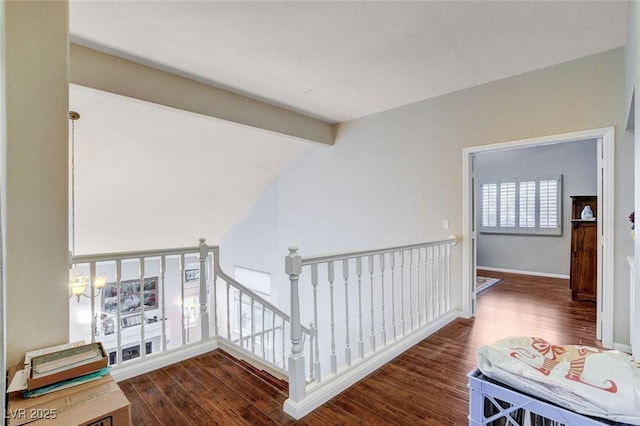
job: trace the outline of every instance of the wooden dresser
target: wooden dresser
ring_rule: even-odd
[[[589,301],[597,301],[597,221],[597,196],[572,196],[571,235],[571,255],[570,278],[570,286],[572,293],[572,300]],[[583,208],[587,205],[591,207],[593,214],[593,220],[585,220],[581,219],[581,215]]]

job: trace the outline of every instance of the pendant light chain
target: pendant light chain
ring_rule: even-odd
[[[71,217],[72,235],[71,250],[73,256],[75,253],[75,120],[79,119],[80,115],[74,111],[69,111],[69,117],[71,121],[71,170],[72,174],[71,179]]]

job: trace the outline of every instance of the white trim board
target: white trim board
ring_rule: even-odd
[[[145,362],[135,362],[141,359],[138,358],[132,362],[118,366],[112,366],[111,371],[111,375],[116,382],[124,380],[162,368],[172,364],[180,362],[212,351],[218,348],[218,343],[216,338],[204,342],[200,342],[192,344],[162,353],[146,355]]]
[[[614,349],[628,354],[632,354],[632,348],[631,346],[626,344],[616,343],[614,341],[613,348]]]
[[[287,399],[284,404],[284,412],[298,420],[325,403],[387,363],[454,320],[459,316],[459,311],[450,311],[431,323],[402,337],[396,342],[376,351],[375,355],[365,359],[344,372],[322,378],[321,382],[308,385],[305,396],[302,400],[297,402]]]
[[[476,297],[473,287],[475,280],[477,258],[476,254],[473,194],[474,187],[473,164],[473,155],[478,153],[503,149],[533,147],[568,142],[598,139],[598,208],[599,216],[604,219],[598,221],[598,263],[597,336],[605,347],[613,347],[613,330],[614,306],[613,302],[614,280],[614,196],[615,192],[614,165],[614,127],[600,128],[561,134],[463,148],[463,234],[462,238],[463,248],[462,259],[463,269],[462,308],[464,317],[471,317],[475,315],[476,305]]]
[[[564,279],[569,279],[570,277],[569,275],[540,272],[528,271],[517,270],[501,268],[490,267],[480,266],[475,267],[478,269],[490,271],[518,274],[536,276],[555,278]]]

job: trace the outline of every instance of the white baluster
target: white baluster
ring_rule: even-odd
[[[420,279],[421,275],[420,273],[421,255],[421,251],[419,247],[416,250],[416,310],[418,314],[417,323],[418,327],[422,322],[422,318],[421,299],[421,286]]]
[[[271,343],[272,351],[272,357],[274,361],[275,364],[276,360],[276,329],[275,316],[276,318],[275,312],[272,312],[272,330],[271,334],[272,344]],[[283,352],[282,357],[282,366],[284,369],[284,362],[285,355]],[[283,336],[284,334],[284,329],[283,331]]]
[[[230,322],[230,314],[231,310],[230,301],[230,284],[228,281],[226,284],[226,298],[227,304],[226,308],[227,324],[227,339],[231,341]]]
[[[401,307],[401,325],[403,336],[406,332],[405,325],[405,303],[404,280],[404,264],[405,250],[400,250],[400,284],[401,288],[400,291],[401,299],[400,303]]]
[[[255,300],[252,296],[250,305],[251,311],[251,352],[255,354],[255,337],[256,339],[255,330]]]
[[[314,324],[310,322],[309,328],[310,332],[309,339],[309,379],[312,383],[313,382],[315,381],[314,370],[314,360],[313,356],[314,352],[314,338],[315,340],[314,331]]]
[[[376,348],[375,339],[375,330],[374,307],[374,292],[373,273],[374,269],[373,260],[373,256],[369,254],[368,258],[368,262],[370,279],[370,297],[371,319],[370,342],[370,347],[371,351],[375,352]]]
[[[315,341],[316,343],[314,356],[316,364],[315,371],[316,380],[319,382],[321,379],[321,375],[319,357],[319,344],[317,336],[318,320],[317,292],[318,280],[318,268],[317,264],[311,264],[311,281],[313,290],[314,312],[314,322],[316,325],[316,330]]]
[[[409,321],[411,329],[412,331],[414,327],[413,312],[413,281],[412,277],[413,259],[413,253],[412,249],[408,249],[409,257],[409,263],[408,265],[409,273]]]
[[[321,369],[319,353],[318,330],[317,324],[313,329],[312,332],[314,336],[315,345],[314,352],[314,367],[315,379],[318,383],[321,382],[322,375],[321,374]]]
[[[447,278],[445,286],[445,309],[447,312],[451,309],[450,296],[450,263],[451,249],[451,245],[446,245],[446,253],[447,259],[446,257],[447,266],[446,264],[447,274]]]
[[[122,324],[121,317],[121,290],[120,286],[121,280],[121,261],[119,258],[116,262],[116,298],[117,302],[116,317],[116,329],[117,333],[116,338],[116,353],[117,363],[119,366],[122,362],[122,358],[121,325]]]
[[[331,372],[335,374],[337,370],[337,359],[335,350],[336,348],[335,335],[334,296],[334,264],[331,260],[327,263],[328,273],[328,279],[330,286],[330,316],[331,338],[331,353],[330,357],[331,365]]]
[[[363,324],[362,299],[362,260],[359,256],[356,260],[356,273],[358,281],[358,311],[359,325],[358,354],[360,358],[364,358]]]
[[[208,247],[205,242],[205,238],[200,238],[199,241],[199,306],[201,337],[201,341],[208,340],[209,338],[209,314],[207,308],[207,299],[206,268],[206,261],[208,254]]]
[[[218,311],[217,279],[217,275],[214,268],[214,262],[218,262],[217,257],[218,250],[216,247],[212,257],[212,261],[210,266],[211,270],[212,281],[213,289],[213,294],[212,309],[213,313],[214,335],[216,338],[219,334]]]
[[[428,270],[428,247],[424,247],[423,277],[424,287],[424,299],[425,319],[425,323],[429,323],[432,318],[432,313],[430,308],[431,292],[431,286],[429,281]]]
[[[242,348],[244,348],[243,329],[243,307],[242,298],[243,294],[241,290],[235,289],[235,290],[239,292],[239,327],[238,325],[239,331],[239,343]]]
[[[285,270],[290,279],[291,287],[291,318],[290,329],[292,346],[289,361],[289,397],[293,402],[297,402],[303,399],[306,395],[305,382],[305,368],[304,355],[302,345],[302,328],[300,320],[300,306],[298,284],[299,276],[302,270],[302,259],[297,253],[297,248],[292,247],[289,254],[285,259]]]
[[[266,360],[267,359],[266,350],[265,337],[266,339],[265,322],[265,306],[266,305],[262,304],[262,318],[261,322],[262,326],[261,336],[260,340],[262,348],[262,358]]]
[[[145,330],[144,307],[144,285],[145,267],[144,258],[140,257],[138,260],[139,264],[139,268],[140,298],[140,340],[141,344],[140,357],[142,361],[146,357],[145,342]]]
[[[165,353],[167,349],[166,310],[166,301],[165,284],[166,262],[166,256],[162,254],[160,261],[160,280],[161,302],[161,318],[162,322],[161,326],[162,332],[162,349]]]
[[[435,247],[432,245],[429,256],[430,272],[429,276],[430,278],[430,288],[431,298],[430,303],[431,319],[435,318],[436,314],[434,310],[434,300],[437,296],[436,287],[437,289],[437,280],[434,280],[434,251]]]
[[[95,286],[93,285],[96,275],[96,264],[93,260],[90,264],[90,274],[89,278],[90,288],[90,300],[91,322],[91,343],[95,343],[96,339],[97,325],[97,314],[95,306]]]
[[[346,334],[345,341],[346,339],[345,354],[345,364],[349,367],[351,364],[351,356],[350,335],[349,312],[349,305],[348,301],[349,297],[348,286],[349,272],[348,263],[348,259],[343,259],[343,274],[345,293],[345,320]]]
[[[445,312],[445,292],[447,276],[446,275],[446,265],[447,257],[446,252],[447,246],[443,244],[440,247],[439,252],[440,250],[441,266],[440,272],[441,276],[441,287],[439,293],[440,312],[443,313]]]
[[[282,340],[281,338],[282,344],[282,348],[281,346],[282,354],[282,358],[286,357],[285,356],[285,336],[286,322],[287,322],[284,317],[281,317],[282,321]],[[303,359],[302,364],[303,364],[301,368],[301,373],[304,374],[304,359],[302,335],[302,329],[300,326],[300,355]]]
[[[311,270],[311,281],[313,293],[313,319],[317,327],[318,321],[318,297],[317,293],[318,281],[318,264],[312,264],[310,268]]]
[[[442,313],[441,309],[440,300],[439,294],[440,295],[441,280],[440,267],[440,246],[434,246],[434,250],[437,248],[436,252],[434,254],[435,258],[436,272],[436,283],[434,287],[436,292],[435,296],[436,304],[434,308],[435,310],[435,314],[438,318]]]
[[[181,253],[180,258],[179,270],[180,276],[180,289],[181,311],[181,331],[182,345],[185,346],[187,338],[186,332],[185,317],[185,303],[184,296],[185,298],[184,286],[185,282],[184,281],[184,275],[185,255]]]
[[[385,264],[385,254],[381,252],[380,257],[380,264],[381,286],[382,291],[381,296],[381,312],[382,320],[381,329],[383,346],[386,346],[387,340],[386,322],[385,297],[385,282],[384,278]]]
[[[391,303],[392,307],[392,330],[394,342],[397,338],[396,313],[397,305],[396,307],[395,290],[395,252],[391,252],[390,255],[391,282],[391,297],[392,299]]]

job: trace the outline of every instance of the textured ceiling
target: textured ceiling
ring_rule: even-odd
[[[342,122],[392,108],[622,46],[626,35],[627,1],[444,1],[379,1],[331,2],[327,1],[259,2],[231,1],[72,1],[70,5],[70,29],[72,41],[262,100],[331,122]]]

